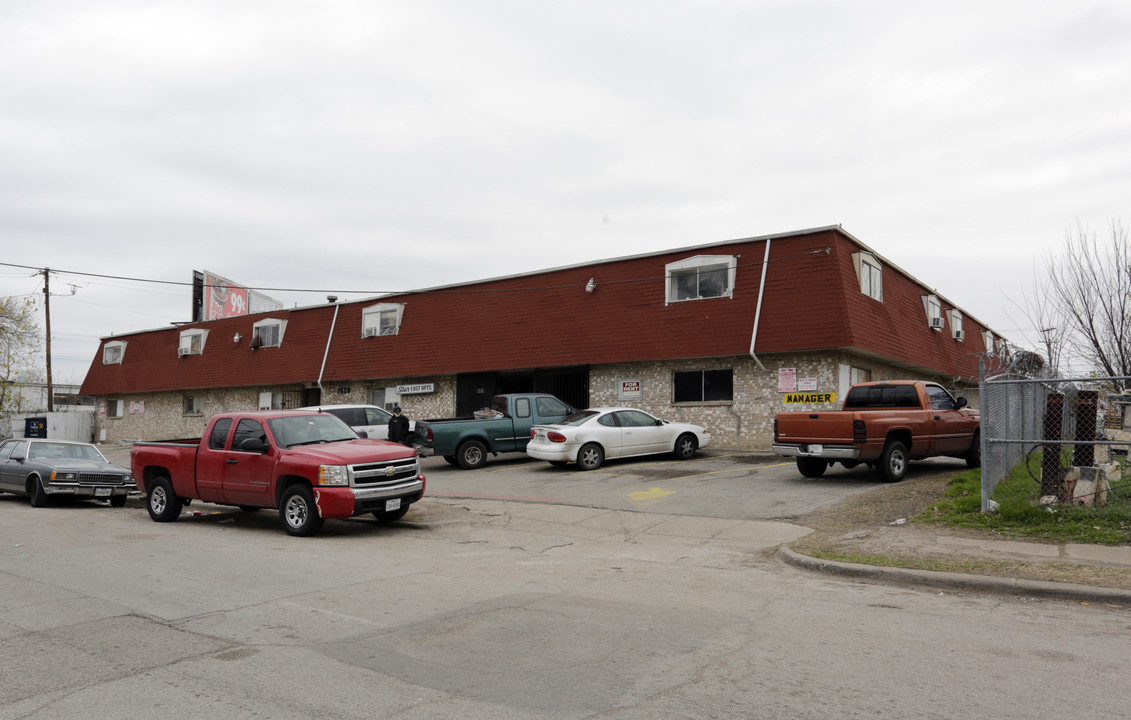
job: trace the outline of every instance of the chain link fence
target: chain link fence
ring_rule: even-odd
[[[1033,507],[1067,505],[1131,513],[1131,464],[1127,455],[1131,445],[1131,389],[1131,378],[1031,378],[1012,375],[1002,375],[981,381],[982,512],[1031,512]]]

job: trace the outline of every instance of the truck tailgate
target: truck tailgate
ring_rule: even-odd
[[[853,424],[855,413],[851,411],[816,411],[809,412],[779,413],[776,418],[777,441],[788,443],[814,443],[851,445],[853,441]]]

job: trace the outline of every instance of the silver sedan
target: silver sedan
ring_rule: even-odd
[[[550,461],[551,465],[562,466],[574,461],[581,470],[592,470],[600,467],[606,458],[619,458],[671,452],[679,459],[689,459],[699,449],[709,446],[711,435],[703,426],[665,421],[643,411],[631,408],[607,407],[582,410],[568,416],[557,424],[537,425],[532,428],[527,453],[532,458]]]

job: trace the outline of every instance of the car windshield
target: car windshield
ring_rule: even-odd
[[[581,425],[599,414],[597,411],[591,410],[581,410],[567,416],[557,423],[563,425]]]
[[[289,448],[302,445],[335,442],[358,439],[358,435],[340,419],[330,414],[318,414],[275,418],[267,421],[272,433],[280,448]]]
[[[93,445],[47,442],[30,442],[27,458],[31,460],[54,459],[77,459],[101,462],[106,462],[104,457]]]

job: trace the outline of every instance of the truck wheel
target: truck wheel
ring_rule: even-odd
[[[155,477],[150,484],[147,500],[147,509],[152,520],[156,522],[170,522],[176,520],[182,511],[183,503],[174,493],[170,479],[166,476]]]
[[[822,476],[828,468],[829,464],[826,460],[810,457],[796,457],[796,464],[799,472],[806,478],[816,478]]]
[[[677,459],[684,460],[690,459],[694,455],[698,448],[697,441],[694,435],[690,433],[684,433],[677,438],[674,448],[674,454]]]
[[[587,471],[597,469],[602,465],[604,458],[603,450],[600,445],[593,443],[588,443],[580,448],[577,457],[577,464],[579,469]]]
[[[981,456],[980,433],[976,431],[973,436],[971,445],[964,457],[967,467],[972,469],[980,467],[981,463]]]
[[[461,444],[457,450],[457,460],[460,467],[464,469],[474,469],[482,467],[486,463],[487,451],[486,446],[480,440],[468,440]]]
[[[27,490],[31,506],[36,508],[45,507],[48,502],[47,495],[43,487],[41,478],[37,476],[33,476],[28,481]]]
[[[402,507],[394,511],[375,511],[371,514],[380,522],[393,522],[402,519],[408,512],[410,505],[404,504]]]
[[[320,515],[316,506],[311,488],[303,484],[298,484],[290,487],[284,492],[280,501],[280,519],[285,530],[291,535],[304,537],[313,535],[319,531],[324,521]]]
[[[895,440],[889,440],[885,445],[877,466],[877,470],[882,480],[886,482],[898,482],[905,478],[908,462],[907,449],[903,443]]]

